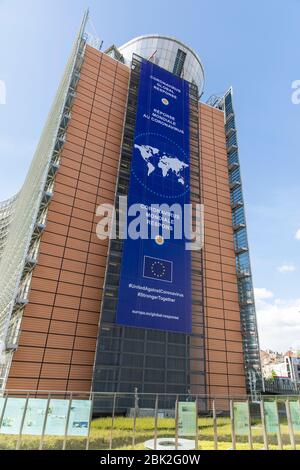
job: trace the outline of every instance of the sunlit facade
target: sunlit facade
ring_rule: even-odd
[[[115,392],[132,392],[137,387],[141,393],[193,393],[223,396],[240,396],[250,392],[254,399],[262,387],[258,339],[235,124],[231,89],[225,96],[212,99],[207,103],[201,102],[204,84],[204,70],[198,55],[190,48],[176,39],[157,35],[140,36],[120,47],[113,46],[103,53],[88,43],[85,31],[86,17],[79,33],[26,180],[18,195],[0,206],[0,341],[1,347],[0,386],[5,389]],[[103,241],[96,237],[97,205],[104,203],[115,204],[118,196],[128,194],[137,94],[140,81],[141,56],[189,82],[190,91],[191,201],[205,206],[205,244],[203,250],[192,255],[192,334],[122,326],[115,323],[123,246],[121,240]]]

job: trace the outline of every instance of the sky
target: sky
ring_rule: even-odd
[[[294,104],[292,83],[300,79],[300,49],[298,45],[300,9],[300,0],[254,0],[247,2],[240,0],[175,0],[171,2],[166,0],[88,0],[0,0],[0,201],[8,198],[19,190],[23,182],[44,124],[84,11],[89,6],[92,21],[98,35],[104,42],[104,49],[112,44],[121,45],[136,36],[151,33],[158,33],[174,36],[193,48],[200,55],[205,72],[204,102],[211,95],[225,92],[229,87],[233,88],[248,229],[261,347],[284,351],[291,347],[300,349],[300,187],[299,183],[300,167],[300,104]]]

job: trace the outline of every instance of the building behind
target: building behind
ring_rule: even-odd
[[[4,389],[73,391],[132,392],[137,387],[140,393],[191,393],[228,396],[244,395],[247,391],[255,398],[262,386],[256,318],[246,228],[232,90],[221,97],[214,97],[207,103],[199,102],[204,82],[203,68],[197,55],[188,47],[174,39],[156,35],[138,38],[119,48],[113,46],[104,53],[89,45],[84,31],[87,18],[85,17],[23,188],[17,196],[0,206],[0,340],[1,348],[0,385]],[[96,209],[102,203],[115,204],[117,196],[128,194],[141,64],[141,56],[189,82],[191,202],[204,204],[204,249],[192,254],[191,280],[192,290],[192,334],[124,326],[115,323],[123,246],[120,240],[100,240],[96,235],[97,222]]]
[[[281,354],[271,351],[261,351],[262,361],[262,369],[263,375],[266,379],[285,378],[290,379],[292,382],[300,384],[300,357],[299,352],[290,350],[285,353]]]

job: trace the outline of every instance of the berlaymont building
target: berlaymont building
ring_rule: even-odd
[[[204,69],[197,52],[177,39],[156,34],[138,37],[102,52],[85,32],[85,17],[72,51],[25,181],[18,194],[0,204],[0,386],[2,390],[101,392],[121,392],[195,394],[218,396],[255,396],[262,388],[259,346],[250,262],[232,88],[223,96],[215,96],[203,103]],[[104,239],[96,235],[99,218],[98,207],[106,203],[118,208],[119,196],[127,197],[130,204],[138,202],[147,208],[153,203],[202,204],[204,208],[204,244],[201,250],[185,250],[183,240],[169,240],[159,237],[154,240]]]

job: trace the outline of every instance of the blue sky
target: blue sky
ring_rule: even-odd
[[[0,200],[7,198],[20,188],[27,171],[83,13],[85,8],[90,7],[91,17],[99,35],[104,41],[104,49],[113,43],[119,46],[135,36],[154,32],[175,36],[195,49],[201,57],[205,69],[206,79],[204,101],[212,94],[225,92],[232,84],[234,91],[245,198],[247,203],[248,228],[262,346],[283,350],[291,346],[300,347],[300,296],[299,287],[300,257],[299,253],[300,241],[294,237],[300,227],[299,142],[300,105],[292,104],[292,82],[300,78],[300,50],[298,46],[300,7],[300,0],[272,0],[247,2],[240,0],[188,0],[180,1],[152,0],[148,2],[140,0],[46,0],[0,0],[0,79],[6,83],[6,105],[0,105]]]

